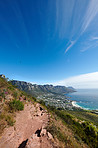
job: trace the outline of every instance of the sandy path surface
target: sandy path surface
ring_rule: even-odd
[[[48,116],[45,110],[41,110],[39,103],[38,105],[37,103],[36,107],[32,104],[26,105],[28,104],[26,104],[23,111],[16,113],[16,121],[14,126],[12,127],[6,128],[3,133],[1,138],[0,139],[0,148],[23,148],[22,146],[20,147],[19,146],[22,142],[27,140],[27,143],[26,148],[51,148],[53,147],[50,139],[52,139],[52,135],[51,134],[50,136],[44,128],[46,125],[48,121]],[[38,132],[39,130],[39,134]]]

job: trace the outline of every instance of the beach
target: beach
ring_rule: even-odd
[[[72,106],[75,107],[83,109],[83,108],[76,103],[76,101],[72,101]]]
[[[77,92],[67,94],[68,99],[72,101],[72,106],[83,109],[88,110],[98,110],[98,89],[84,89],[86,90],[82,89],[81,90],[77,90]]]

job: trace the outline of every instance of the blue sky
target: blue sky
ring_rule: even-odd
[[[74,77],[79,75],[97,72],[98,70],[98,0],[38,0],[0,0],[0,73],[4,74],[11,79],[16,79],[21,80],[38,83],[54,83],[59,81],[64,80],[70,77]]]

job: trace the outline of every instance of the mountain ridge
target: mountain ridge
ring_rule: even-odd
[[[26,91],[27,93],[31,93],[30,94],[35,96],[40,94],[47,93],[60,94],[64,95],[63,94],[71,93],[77,91],[72,87],[61,86],[59,85],[55,86],[47,84],[43,85],[31,84],[33,83],[23,81],[13,80],[9,82],[13,83],[11,84],[16,86],[23,91]]]

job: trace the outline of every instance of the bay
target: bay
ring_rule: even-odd
[[[98,110],[98,89],[77,89],[76,92],[67,94],[68,99],[74,101],[73,104],[78,107],[84,108],[85,109],[94,110]]]

